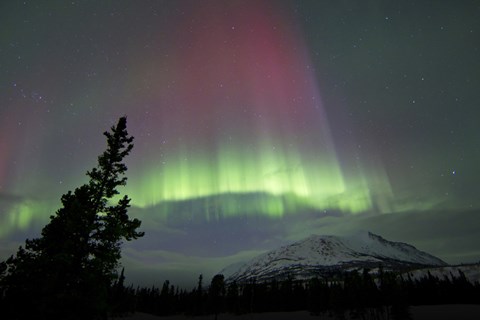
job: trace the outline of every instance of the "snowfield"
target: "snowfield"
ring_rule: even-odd
[[[453,319],[458,320],[476,320],[480,319],[480,305],[435,305],[431,306],[413,306],[409,309],[413,320],[449,320]],[[220,314],[217,320],[268,320],[272,319],[277,320],[310,320],[315,319],[332,320],[336,318],[327,314],[320,316],[311,315],[308,311],[297,311],[295,312],[261,313],[253,314],[236,315],[230,314]],[[163,317],[159,317],[142,313],[137,313],[130,316],[114,319],[121,320],[158,320],[162,319],[167,320],[208,320],[215,319],[213,315],[193,317],[188,317],[184,315],[171,316]],[[346,316],[346,319],[351,319],[350,317]]]

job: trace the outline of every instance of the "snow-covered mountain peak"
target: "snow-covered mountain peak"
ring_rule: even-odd
[[[366,268],[375,268],[380,265],[389,269],[400,269],[415,266],[438,266],[447,265],[443,261],[427,253],[418,250],[414,247],[406,243],[388,241],[380,236],[369,232],[359,232],[350,236],[318,235],[312,235],[304,239],[271,251],[256,257],[235,269],[230,267],[226,275],[229,280],[245,281],[252,278],[259,279],[281,278],[287,275],[301,277],[312,277],[326,273],[339,272],[343,270]]]

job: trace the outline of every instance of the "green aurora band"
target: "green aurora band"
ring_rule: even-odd
[[[214,210],[228,216],[252,213],[278,217],[304,209],[321,210],[330,209],[353,213],[363,212],[372,208],[372,202],[369,183],[362,175],[352,183],[352,179],[346,180],[332,150],[328,152],[302,153],[292,148],[274,148],[265,146],[257,149],[247,148],[221,148],[217,155],[211,156],[185,153],[180,156],[168,158],[160,164],[147,166],[140,179],[134,178],[130,181],[126,191],[133,199],[133,205],[144,208],[154,206],[164,202],[178,202],[211,197],[213,201],[204,201],[205,211]],[[380,187],[385,190],[391,190],[388,181],[383,175],[378,178],[376,188]],[[234,195],[240,196],[245,194],[258,195],[250,197],[248,201],[239,201]]]

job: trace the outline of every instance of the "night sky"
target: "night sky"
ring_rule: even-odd
[[[220,1],[1,1],[0,6],[0,258],[8,258],[25,239],[37,236],[50,217],[60,206],[61,195],[88,181],[85,172],[93,167],[107,144],[102,134],[122,116],[128,116],[128,130],[135,138],[135,147],[127,160],[129,184],[121,191],[132,197],[131,217],[141,218],[146,237],[124,245],[123,260],[128,281],[143,284],[162,283],[164,279],[189,287],[201,272],[208,278],[228,265],[313,234],[341,234],[369,230],[391,240],[407,242],[450,263],[480,261],[480,3],[476,1],[353,1]]]

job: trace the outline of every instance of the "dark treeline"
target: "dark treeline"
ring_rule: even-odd
[[[349,272],[335,278],[325,279],[315,278],[308,281],[300,281],[292,279],[258,283],[254,281],[241,284],[234,282],[226,284],[222,275],[215,276],[209,286],[204,286],[201,275],[198,284],[192,291],[181,290],[166,280],[161,288],[154,287],[148,288],[119,287],[119,312],[128,312],[139,311],[159,315],[187,314],[192,316],[199,315],[225,313],[241,314],[246,313],[273,312],[308,310],[314,314],[330,313],[341,319],[347,315],[364,319],[409,319],[409,306],[414,305],[449,304],[480,304],[480,283],[470,283],[459,269],[459,276],[437,278],[429,273],[420,279],[414,279],[410,276],[381,271],[374,276],[365,270],[361,272]]]

